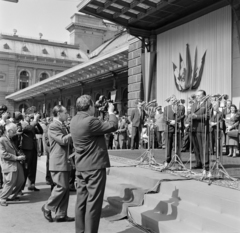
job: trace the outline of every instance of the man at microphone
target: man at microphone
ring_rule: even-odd
[[[206,92],[203,90],[199,90],[196,94],[196,100],[197,100],[192,106],[190,118],[192,119],[192,140],[193,142],[196,161],[196,166],[192,168],[195,169],[199,169],[203,168],[204,172],[204,176],[206,173],[206,171],[209,171],[209,124],[210,114],[211,104],[206,96]]]
[[[180,123],[183,124],[184,119],[185,115],[185,111],[184,108],[180,107],[175,95],[173,95],[170,99],[170,104],[164,108],[163,121],[164,119],[165,125],[165,133],[166,153],[166,160],[164,165],[165,167],[171,162],[172,156],[172,151],[175,132],[177,135],[177,154],[180,158],[181,145],[180,124]],[[177,123],[177,131],[176,133],[175,129]]]

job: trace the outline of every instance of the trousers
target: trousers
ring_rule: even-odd
[[[56,213],[56,216],[66,216],[67,214],[68,205],[69,201],[69,172],[67,171],[51,171],[51,176],[53,181],[55,185],[47,202],[45,206],[46,208],[47,209],[52,211]]]
[[[8,198],[9,199],[14,199],[18,194],[21,190],[24,182],[24,175],[22,166],[18,161],[17,164],[17,171],[13,172],[3,173],[5,182],[3,187],[2,192],[0,195],[0,199],[5,200]]]
[[[100,170],[82,171],[83,172],[78,171],[76,172],[77,182],[77,197],[75,209],[75,215],[76,219],[75,224],[76,233],[97,233],[98,231],[99,224],[101,213],[102,207],[105,188],[106,182],[106,169],[98,169]]]

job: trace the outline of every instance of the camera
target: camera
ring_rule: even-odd
[[[115,105],[116,103],[112,100],[107,100],[107,98],[103,95],[102,95],[98,98],[100,99],[96,101],[95,106],[100,112],[106,112],[108,111],[109,103],[115,104],[114,105],[114,110],[116,109],[116,105]]]

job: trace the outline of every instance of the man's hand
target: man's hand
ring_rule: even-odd
[[[27,158],[23,155],[21,155],[17,157],[17,160],[22,161],[26,159]]]
[[[9,115],[8,112],[4,112],[2,115],[2,119],[3,119],[5,123],[6,121],[7,120]]]
[[[38,122],[40,117],[40,115],[38,113],[34,115],[34,121]]]
[[[170,125],[175,125],[175,120],[170,120]]]
[[[197,117],[197,115],[193,113],[190,115],[191,120],[192,119],[196,119]]]
[[[114,107],[113,103],[108,103],[108,113],[110,114],[114,114]]]

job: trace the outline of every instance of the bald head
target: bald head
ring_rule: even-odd
[[[9,123],[6,125],[5,126],[7,136],[11,137],[15,135],[16,135],[17,131],[17,125],[13,123]]]

